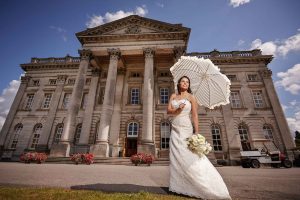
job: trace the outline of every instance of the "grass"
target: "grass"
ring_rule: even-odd
[[[145,192],[133,193],[106,193],[95,191],[80,190],[76,190],[56,188],[49,188],[15,187],[10,187],[0,186],[0,199],[9,200],[20,200],[18,199],[27,200],[37,199],[42,200],[70,200],[68,199],[77,200],[95,200],[99,199],[104,200],[141,200],[139,199],[148,200],[178,200],[191,199],[187,198],[173,195],[168,195],[154,194]]]

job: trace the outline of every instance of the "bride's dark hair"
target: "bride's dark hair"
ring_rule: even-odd
[[[180,83],[183,78],[184,78],[188,79],[189,83],[189,85],[187,91],[188,93],[192,94],[192,92],[190,88],[190,79],[186,76],[182,76],[178,81],[177,86],[177,90],[179,94],[181,94],[180,89]]]

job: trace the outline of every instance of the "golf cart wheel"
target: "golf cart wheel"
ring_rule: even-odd
[[[254,168],[260,168],[260,162],[257,160],[252,160],[251,163],[251,167]]]
[[[287,168],[291,168],[292,166],[292,162],[289,160],[285,160],[282,162],[284,167]]]

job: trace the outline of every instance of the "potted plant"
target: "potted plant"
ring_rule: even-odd
[[[25,163],[35,162],[39,164],[40,164],[46,160],[47,159],[47,155],[44,153],[31,152],[27,152],[22,154],[21,153],[20,160],[21,161]]]
[[[48,156],[44,153],[35,153],[35,160],[38,164],[42,164],[41,163],[46,161],[47,157]]]
[[[72,161],[77,165],[82,162],[82,155],[79,153],[75,154],[74,153],[71,157],[71,161]]]
[[[87,154],[83,154],[83,160],[82,160],[85,164],[89,165],[93,163],[94,162],[93,158],[94,160],[94,155],[89,153],[85,153]]]
[[[71,159],[76,165],[80,163],[84,163],[89,165],[93,163],[94,161],[94,155],[89,153],[76,153],[78,154],[73,154],[71,157]]]

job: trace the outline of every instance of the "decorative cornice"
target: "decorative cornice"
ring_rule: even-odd
[[[153,57],[155,53],[155,52],[154,48],[145,48],[144,47],[143,52],[145,56],[145,58],[153,58]]]
[[[21,76],[21,84],[25,84],[29,83],[29,82],[31,78],[30,76]]]
[[[108,53],[110,57],[110,59],[117,60],[120,58],[121,54],[120,49],[116,48],[109,48],[111,49],[107,49]]]
[[[260,73],[261,74],[263,78],[271,78],[272,76],[272,71],[269,69],[264,69],[266,70],[261,70]]]

